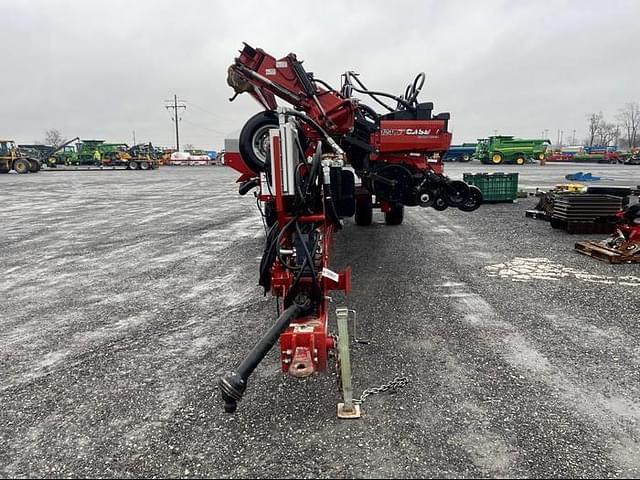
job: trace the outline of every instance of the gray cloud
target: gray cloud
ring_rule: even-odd
[[[545,128],[554,139],[558,128],[584,137],[587,112],[602,110],[611,119],[626,101],[640,100],[638,50],[640,46],[640,2],[628,1],[507,2],[269,1],[220,2],[213,1],[1,1],[0,10],[3,26],[0,33],[5,68],[0,81],[4,112],[0,120],[0,135],[24,142],[40,139],[47,128],[59,128],[65,135],[129,141],[135,127],[137,139],[163,145],[173,145],[173,126],[162,102],[176,93],[189,102],[182,124],[182,142],[219,149],[225,134],[240,127],[259,106],[246,94],[230,104],[226,99],[233,93],[226,83],[226,70],[244,41],[263,48],[279,58],[292,51],[305,61],[305,67],[330,83],[338,86],[341,72],[356,69],[371,88],[400,93],[419,71],[427,72],[427,82],[421,98],[434,102],[438,111],[451,111],[455,142],[470,141],[494,132],[538,137]]]

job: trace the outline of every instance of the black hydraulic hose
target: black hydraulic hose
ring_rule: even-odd
[[[283,267],[291,271],[295,271],[299,269],[297,267],[293,267],[287,264],[282,255],[280,251],[280,246],[282,238],[284,234],[290,227],[293,223],[297,223],[298,218],[297,216],[288,221],[282,229],[278,234],[276,241],[275,250],[276,250],[276,254],[282,264]]]
[[[342,230],[342,225],[340,219],[334,204],[333,199],[330,194],[326,193],[324,197],[325,203],[325,211],[330,214],[333,220],[337,230]],[[329,208],[327,208],[327,203],[328,205]]]
[[[305,197],[309,194],[309,190],[314,184],[318,174],[321,162],[322,144],[319,140],[316,146],[316,150],[312,159],[312,164],[311,166],[307,183],[305,187]]]
[[[410,104],[399,97],[384,92],[380,92],[368,90],[366,86],[355,76],[352,78],[362,87],[362,91],[351,84],[351,88],[357,92],[369,95],[375,101],[387,109],[392,112],[396,110],[387,105],[383,102],[376,98],[376,94],[382,96],[395,100],[409,109],[413,108]]]
[[[294,116],[308,123],[326,138],[331,138],[327,132],[314,120],[306,115],[294,110],[287,110],[286,114],[289,115]]]
[[[254,347],[236,369],[220,378],[218,384],[224,403],[225,412],[230,413],[234,413],[237,408],[237,403],[241,400],[247,385],[248,378],[263,359],[276,342],[282,333],[303,311],[306,306],[294,303],[283,311],[275,323],[266,334]]]
[[[314,78],[313,81],[317,83],[319,83],[327,88],[330,92],[337,93],[338,93],[337,91],[326,82],[320,79],[316,78]]]

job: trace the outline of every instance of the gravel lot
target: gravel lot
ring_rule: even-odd
[[[411,383],[397,394],[368,397],[359,421],[339,421],[334,414],[338,395],[334,376],[316,376],[303,381],[281,377],[275,349],[257,369],[236,415],[224,415],[216,384],[219,374],[235,365],[275,318],[275,304],[257,287],[257,269],[263,241],[262,227],[252,197],[238,197],[233,172],[223,167],[165,168],[158,171],[44,172],[34,175],[0,175],[0,273],[0,477],[171,477],[175,476],[258,477],[623,477],[640,476],[640,265],[608,265],[573,252],[573,243],[580,239],[523,216],[536,200],[530,197],[513,204],[486,205],[472,215],[455,210],[408,209],[404,226],[386,227],[379,212],[372,227],[358,228],[350,220],[336,238],[334,270],[352,264],[354,292],[347,299],[337,294],[334,304],[358,310],[361,335],[374,343],[355,346],[352,355],[355,392],[405,374]],[[566,173],[581,171],[608,178],[599,184],[640,185],[640,166],[574,165],[502,166],[501,171],[520,171],[520,185],[530,190],[562,182]],[[495,171],[491,166],[447,164],[447,173],[456,178],[464,172]]]

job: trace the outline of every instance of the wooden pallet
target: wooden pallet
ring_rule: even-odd
[[[616,250],[604,246],[596,242],[588,241],[584,241],[575,243],[575,250],[582,254],[590,256],[599,260],[614,264],[625,263],[640,263],[640,254],[626,255],[622,254]]]

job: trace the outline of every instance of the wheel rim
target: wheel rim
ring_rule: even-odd
[[[252,141],[252,150],[256,157],[260,159],[262,162],[266,162],[267,156],[267,152],[269,148],[269,130],[275,127],[271,125],[265,125],[257,130],[254,135]]]
[[[524,164],[524,159],[520,157],[516,159],[516,164],[520,165]]]
[[[499,154],[494,154],[492,158],[492,162],[497,164],[501,162],[502,158]]]

